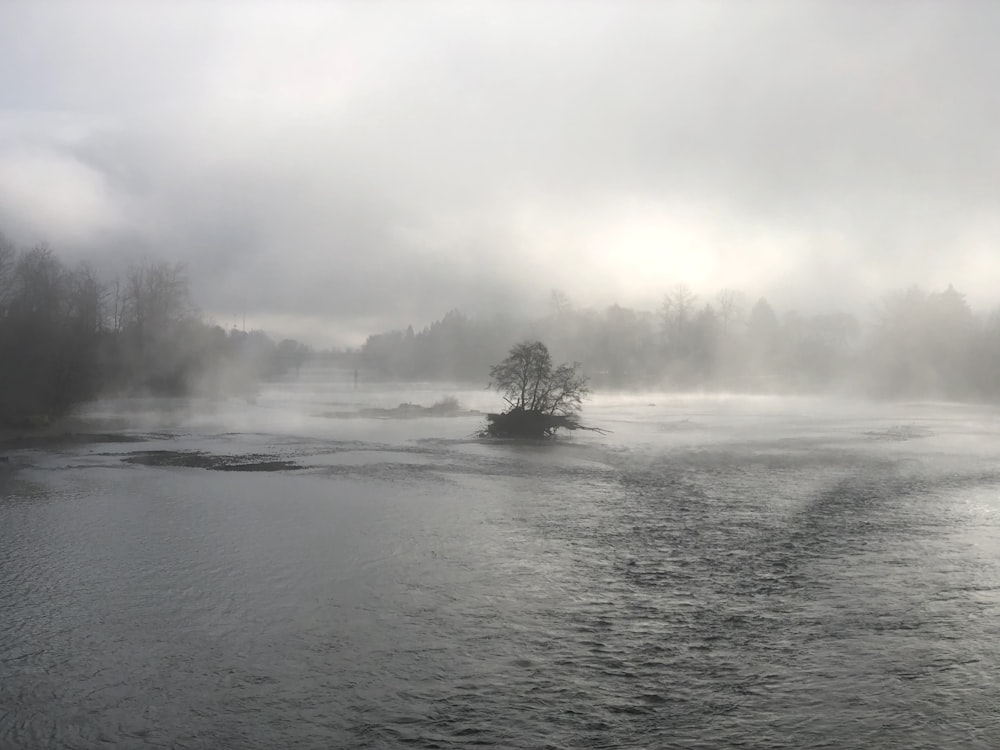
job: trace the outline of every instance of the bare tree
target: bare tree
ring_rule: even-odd
[[[555,317],[563,316],[572,311],[573,307],[572,301],[562,290],[556,289],[552,289],[550,294],[549,303],[551,314]]]
[[[580,429],[581,425],[575,419],[584,398],[589,391],[586,378],[580,374],[578,364],[562,364],[553,369],[551,357],[546,346],[538,340],[515,345],[504,360],[490,369],[490,387],[500,392],[510,408],[502,414],[489,414],[486,435],[507,437],[540,437],[553,434],[557,428]]]
[[[134,330],[140,341],[162,332],[172,324],[180,322],[194,312],[189,297],[186,267],[181,263],[148,262],[130,267],[125,283],[124,306],[124,318],[126,325]]]
[[[675,334],[684,330],[691,321],[694,315],[697,296],[686,283],[679,283],[669,292],[665,295],[661,310],[665,330]]]
[[[11,309],[20,316],[31,316],[41,320],[52,320],[59,316],[65,303],[65,286],[67,278],[66,269],[46,244],[40,244],[19,256],[13,270],[11,301]]]
[[[743,319],[746,306],[746,298],[742,292],[729,288],[723,288],[716,294],[716,312],[720,330],[725,334],[731,332],[735,325]]]
[[[108,286],[108,291],[111,301],[111,330],[117,334],[122,330],[124,324],[125,308],[125,294],[120,277],[116,277]]]
[[[106,322],[104,315],[107,292],[104,286],[99,280],[92,266],[86,263],[82,263],[69,275],[68,282],[69,302],[71,315],[76,322],[78,331],[89,334],[101,331],[105,326]]]
[[[16,264],[16,249],[13,243],[4,235],[0,233],[0,319],[6,314],[13,289],[14,272]]]

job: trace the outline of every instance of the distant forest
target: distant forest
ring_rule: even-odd
[[[745,293],[726,289],[709,299],[700,299],[684,283],[669,289],[659,310],[637,310],[615,304],[603,309],[578,308],[562,293],[553,291],[549,314],[529,321],[506,315],[473,319],[456,310],[419,331],[408,328],[369,336],[359,353],[367,371],[382,377],[401,379],[454,379],[482,383],[489,367],[502,359],[513,341],[540,339],[547,344],[555,360],[579,362],[595,388],[693,390],[771,393],[840,393],[892,398],[937,398],[963,400],[997,400],[1000,396],[1000,311],[977,316],[961,293],[950,286],[936,293],[913,288],[890,293],[876,304],[873,319],[864,325],[851,313],[803,315],[793,311],[777,311],[763,297],[751,303]]]
[[[762,297],[751,304],[745,293],[729,289],[703,300],[682,283],[668,290],[658,310],[638,310],[614,304],[601,310],[576,306],[562,292],[552,292],[549,312],[532,320],[505,312],[474,318],[455,310],[417,332],[412,327],[370,335],[360,349],[316,353],[292,338],[276,342],[261,331],[226,330],[201,319],[190,299],[185,267],[180,264],[150,261],[132,265],[120,278],[100,279],[88,264],[69,267],[45,246],[19,250],[0,235],[0,426],[41,426],[81,402],[103,395],[251,395],[259,380],[277,377],[310,361],[357,370],[367,378],[402,380],[451,380],[485,385],[491,367],[502,360],[515,342],[543,340],[556,361],[578,362],[594,388],[721,391],[771,393],[844,393],[892,398],[929,398],[1000,401],[1000,312],[975,314],[961,293],[950,286],[936,293],[913,288],[890,293],[875,305],[872,319],[863,324],[851,313],[803,315],[793,311],[777,311]]]
[[[100,395],[123,394],[175,395],[197,393],[216,395],[252,393],[259,379],[277,376],[288,368],[300,366],[310,352],[304,345],[290,339],[276,343],[262,332],[227,331],[202,321],[190,301],[188,281],[183,265],[149,261],[131,266],[123,278],[101,281],[87,264],[70,268],[45,246],[20,251],[0,236],[0,426],[38,427],[84,401]]]

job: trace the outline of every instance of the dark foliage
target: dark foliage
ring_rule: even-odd
[[[42,427],[84,401],[102,394],[144,393],[162,395],[251,393],[257,381],[301,365],[309,350],[290,339],[277,344],[261,332],[224,331],[199,320],[189,299],[185,269],[179,264],[149,262],[133,266],[124,279],[104,285],[85,264],[71,270],[45,246],[20,252],[0,236],[0,426],[24,428]]]
[[[548,414],[537,411],[515,408],[501,413],[491,413],[487,415],[487,426],[483,434],[490,437],[505,438],[540,438],[553,436],[558,428],[573,430],[582,429],[595,429],[583,427],[574,416]]]
[[[504,413],[487,414],[487,426],[483,434],[493,437],[540,438],[554,435],[557,429],[584,429],[576,417],[584,398],[589,392],[586,378],[580,374],[578,364],[563,364],[553,368],[550,354],[546,346],[539,341],[516,344],[504,360],[490,368],[490,386],[501,394],[509,407]]]

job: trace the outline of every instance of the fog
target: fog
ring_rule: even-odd
[[[9,2],[0,3],[0,747],[688,747],[995,748],[1000,600],[1000,321],[997,176],[1000,172],[1000,5],[974,2],[224,2]]]
[[[0,8],[0,227],[19,247],[47,241],[71,264],[87,258],[108,278],[148,259],[186,264],[195,300],[208,320],[226,327],[238,323],[319,346],[360,346],[370,333],[429,324],[454,307],[476,317],[500,311],[542,315],[553,287],[582,307],[621,305],[655,312],[670,289],[685,283],[705,302],[726,287],[806,315],[849,313],[868,321],[883,295],[915,284],[936,293],[953,284],[978,311],[995,305],[996,183],[1000,9],[986,3],[663,3],[410,4],[10,2]]]

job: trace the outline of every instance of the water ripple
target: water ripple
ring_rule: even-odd
[[[799,443],[786,437],[800,422],[750,442],[661,443],[615,434],[619,444],[583,440],[536,451],[446,438],[404,443],[247,435],[245,453],[286,457],[306,467],[300,473],[246,474],[119,464],[128,449],[71,445],[62,453],[29,455],[24,468],[0,486],[0,747],[340,747],[989,748],[996,742],[995,710],[1000,701],[1000,503],[992,457],[948,450],[933,430],[917,425],[878,431],[840,421],[830,434]],[[243,436],[195,436],[184,449],[232,455]],[[671,428],[647,433],[667,441],[702,431]]]

